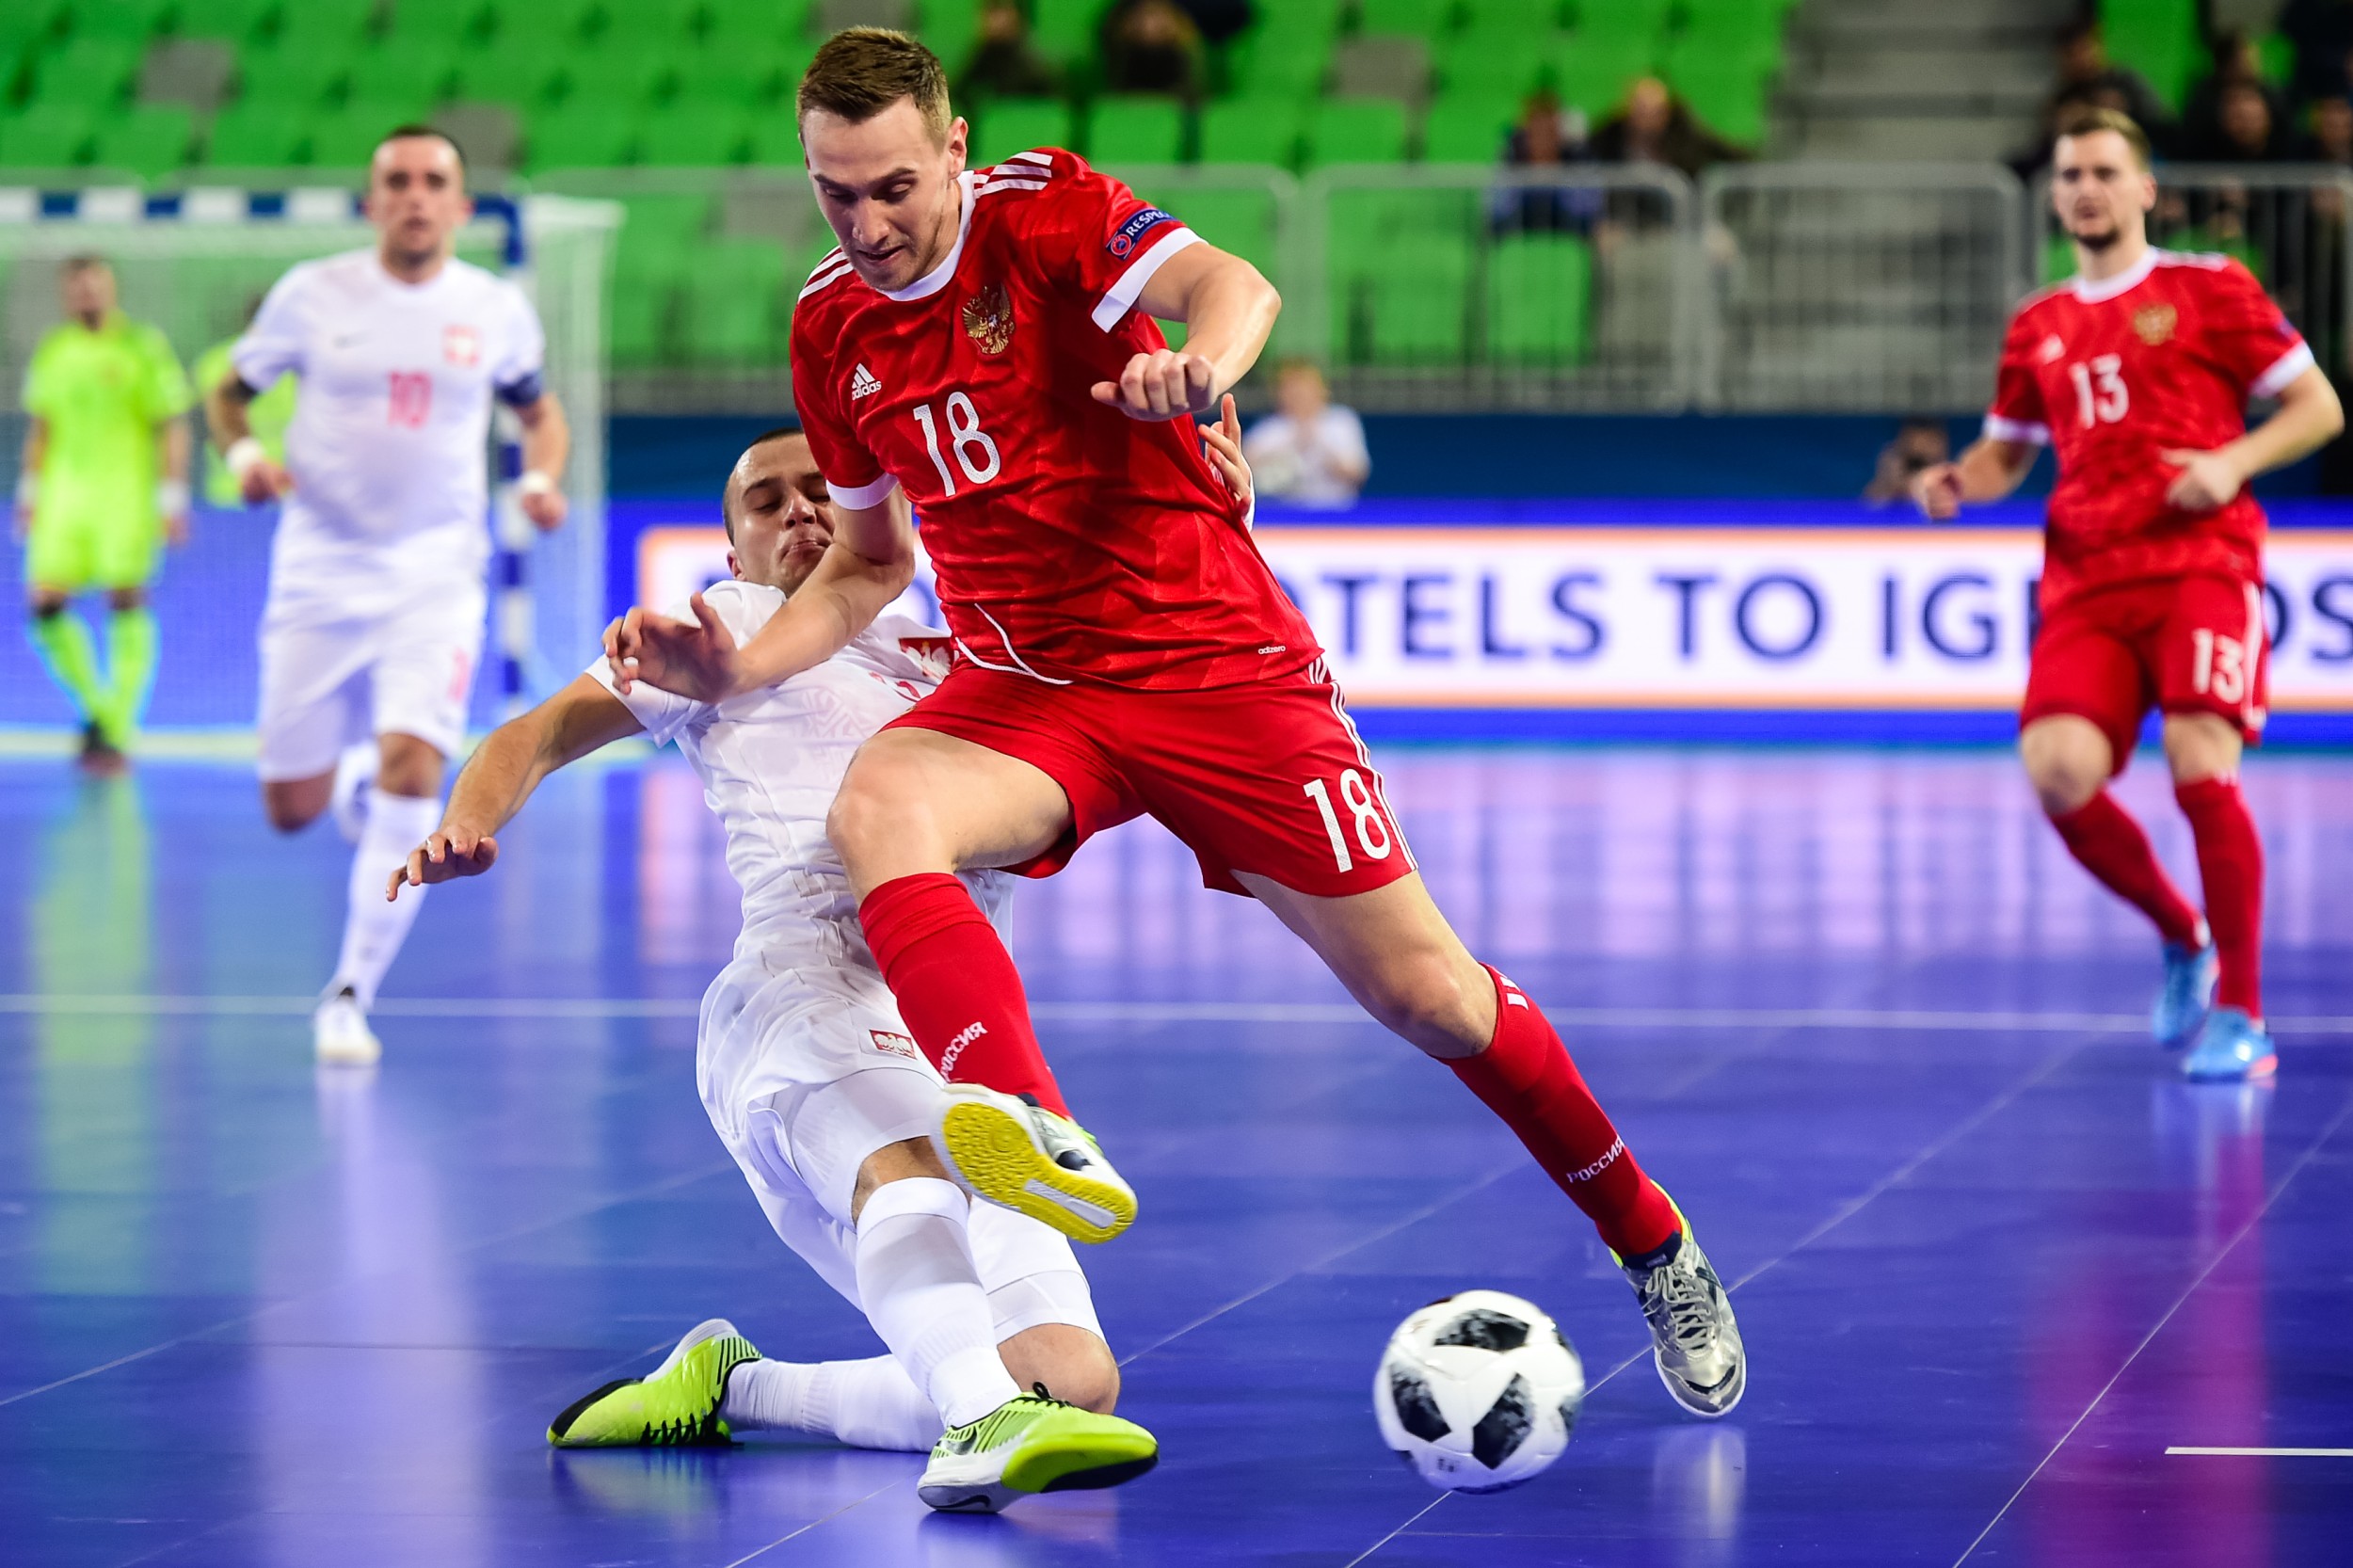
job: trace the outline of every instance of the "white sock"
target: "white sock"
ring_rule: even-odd
[[[858,1289],[868,1320],[948,1427],[969,1424],[1020,1393],[999,1356],[992,1312],[978,1276],[966,1230],[970,1203],[961,1190],[942,1178],[912,1178],[884,1184],[868,1200],[858,1221],[856,1263]]]
[[[792,1430],[825,1436],[854,1447],[908,1451],[929,1451],[945,1429],[943,1421],[895,1358],[885,1355],[863,1360],[801,1364],[764,1360],[741,1364],[731,1374],[720,1414],[736,1430]]]
[[[381,982],[415,920],[426,888],[405,888],[397,900],[388,903],[385,896],[391,874],[440,823],[440,806],[438,798],[392,794],[376,790],[349,872],[346,920],[339,960],[329,993],[350,987],[362,1008],[372,1006]]]

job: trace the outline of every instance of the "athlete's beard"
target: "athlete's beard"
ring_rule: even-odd
[[[2113,248],[2121,241],[2121,228],[2112,223],[2105,231],[2090,232],[2076,232],[2073,236],[2075,245],[2095,253],[2100,253]]]

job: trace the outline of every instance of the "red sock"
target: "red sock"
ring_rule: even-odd
[[[2202,945],[2198,913],[2163,870],[2141,825],[2104,790],[2076,810],[2050,819],[2074,857],[2107,888],[2149,916],[2166,940],[2189,948]]]
[[[1554,1030],[1529,999],[1497,970],[1488,968],[1497,991],[1497,1021],[1494,1039],[1485,1052],[1445,1064],[1518,1136],[1539,1163],[1594,1224],[1606,1244],[1623,1258],[1655,1252],[1680,1229],[1673,1206],[1640,1168],[1606,1113],[1592,1096]]]
[[[1031,1095],[1048,1110],[1069,1113],[1034,1036],[1020,979],[1003,942],[958,878],[949,873],[925,873],[894,879],[870,891],[857,911],[870,946],[920,1048],[950,1081],[975,1083],[1004,1093]]]
[[[2219,964],[2216,1004],[2239,1008],[2260,1020],[2260,953],[2264,861],[2260,839],[2235,776],[2217,776],[2176,787],[2176,799],[2191,824],[2199,858],[2206,908]]]

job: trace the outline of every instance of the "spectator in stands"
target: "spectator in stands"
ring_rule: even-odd
[[[2294,95],[2300,103],[2345,96],[2353,86],[2348,80],[2347,58],[2353,52],[2353,0],[2288,0],[2277,22],[2277,29],[2295,45],[2296,68],[2292,82]]]
[[[1593,161],[1582,111],[1565,107],[1550,90],[1540,90],[1528,97],[1520,118],[1506,136],[1503,157],[1506,166],[1538,172]],[[1491,226],[1497,231],[1548,231],[1588,232],[1601,214],[1601,194],[1597,189],[1534,185],[1499,186],[1491,199]]]
[[[1625,104],[1595,130],[1591,143],[1593,157],[1606,163],[1666,165],[1693,179],[1711,164],[1746,159],[1744,151],[1708,131],[1664,81],[1654,75],[1637,79],[1628,89]]]
[[[1313,505],[1344,506],[1353,503],[1369,474],[1370,463],[1361,419],[1353,410],[1332,403],[1322,373],[1312,361],[1292,358],[1279,367],[1276,390],[1277,411],[1253,424],[1243,440],[1244,454],[1255,474],[1257,493]]]
[[[954,89],[958,103],[984,101],[995,97],[1052,97],[1064,88],[1060,72],[1033,44],[1027,17],[1015,0],[991,0],[980,13],[978,44]]]
[[[2045,123],[2055,128],[2065,104],[2090,103],[2105,105],[2112,101],[2147,131],[2162,152],[2168,149],[2173,134],[2172,119],[2147,82],[2136,72],[2111,62],[2105,53],[2104,39],[2097,19],[2088,17],[2070,25],[2059,37],[2057,55],[2057,80],[2046,107]]]
[[[2297,154],[2285,124],[2274,115],[2271,100],[2256,81],[2233,80],[2220,85],[2216,105],[2214,125],[2204,132],[2192,131],[2180,149],[2185,161],[2213,163],[2251,164],[2283,161]]]
[[[2308,156],[2313,160],[2353,168],[2353,101],[2341,94],[2315,100],[2310,110],[2310,139]]]
[[[2285,99],[2264,79],[2259,53],[2251,37],[2242,29],[2229,29],[2217,35],[2212,44],[2212,69],[2190,92],[2180,122],[2183,156],[2201,157],[2197,149],[2217,145],[2225,136],[2222,122],[2223,100],[2232,88],[2249,85],[2263,96],[2271,124],[2283,138],[2292,121]]]
[[[1861,497],[1868,505],[1881,506],[1910,498],[1913,478],[1925,469],[1950,460],[1949,435],[1944,420],[1917,417],[1904,420],[1895,438],[1881,450],[1873,476]]]
[[[1101,33],[1106,88],[1114,92],[1168,94],[1190,100],[1200,97],[1205,78],[1205,60],[1201,36],[1188,12],[1172,0],[1121,0],[1106,14]]]

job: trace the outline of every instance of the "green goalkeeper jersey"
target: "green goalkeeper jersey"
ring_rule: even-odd
[[[186,412],[195,401],[188,380],[163,332],[116,311],[94,331],[73,320],[58,325],[40,341],[28,366],[23,402],[26,411],[45,421],[47,439],[33,521],[36,536],[44,529],[101,529],[152,533],[159,527],[154,493],[160,471],[159,425]]]

